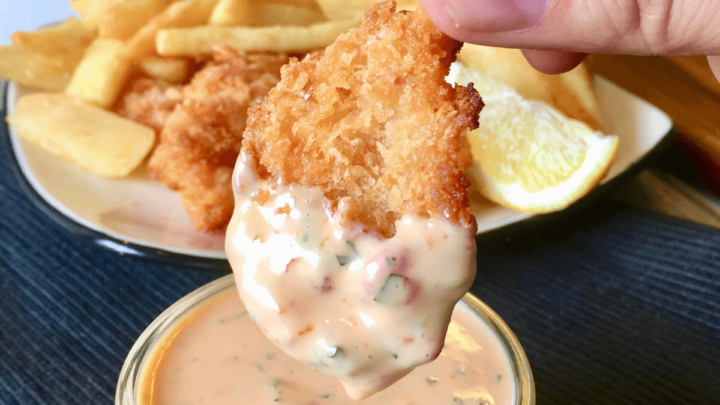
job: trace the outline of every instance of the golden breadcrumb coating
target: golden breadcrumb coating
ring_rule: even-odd
[[[430,20],[423,10],[395,13],[395,3],[386,1],[369,8],[360,27],[342,35],[323,52],[311,54],[302,61],[292,59],[282,70],[282,79],[263,102],[251,111],[244,137],[243,149],[262,177],[285,183],[321,187],[335,208],[342,199],[351,203],[350,218],[386,237],[394,235],[394,222],[404,213],[445,217],[466,227],[474,233],[477,225],[470,209],[467,193],[469,182],[464,172],[470,161],[464,138],[465,130],[478,127],[478,116],[483,104],[473,87],[451,86],[445,82],[445,77],[462,44],[443,34]]]
[[[160,80],[152,79],[140,76],[134,76],[126,86],[115,110],[120,115],[154,129],[158,139],[168,117],[182,100],[182,85],[172,85]]]
[[[232,169],[237,158],[246,124],[248,107],[258,102],[278,83],[280,68],[289,58],[283,54],[245,54],[224,46],[217,49],[213,60],[195,74],[191,81],[183,90],[183,100],[167,118],[161,134],[160,142],[149,162],[148,169],[152,176],[180,194],[184,206],[198,230],[207,231],[224,229],[230,220],[234,206],[231,179]]]

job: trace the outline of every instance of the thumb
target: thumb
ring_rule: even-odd
[[[616,53],[642,55],[720,55],[720,1],[711,0],[463,0],[421,0],[426,11],[435,24],[448,35],[464,42],[500,47],[585,53]]]

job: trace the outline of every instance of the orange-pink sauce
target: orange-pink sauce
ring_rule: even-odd
[[[138,405],[253,405],[276,404],[311,405],[430,405],[504,405],[512,403],[514,389],[510,361],[500,341],[489,327],[477,316],[461,303],[455,307],[443,350],[435,361],[417,368],[404,378],[385,390],[359,402],[350,399],[337,379],[314,370],[285,354],[269,341],[251,320],[234,289],[227,289],[200,305],[182,318],[151,349],[151,353],[143,365],[139,376]]]

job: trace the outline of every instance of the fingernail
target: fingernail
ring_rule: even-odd
[[[538,24],[544,17],[548,8],[549,0],[443,0],[445,7],[449,14],[456,21],[456,28],[472,31],[481,31],[490,32],[507,31],[530,28]]]

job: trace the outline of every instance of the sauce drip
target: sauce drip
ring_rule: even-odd
[[[258,177],[241,155],[232,180],[236,199],[235,212],[226,235],[226,251],[234,272],[240,296],[251,316],[268,339],[292,357],[340,380],[351,398],[362,399],[393,384],[415,368],[436,358],[441,351],[453,307],[468,290],[475,275],[475,241],[468,229],[443,219],[404,215],[396,224],[396,235],[391,238],[379,237],[344,219],[342,202],[336,214],[329,210],[327,200],[319,188],[281,184],[271,187]],[[257,201],[262,189],[262,203]]]

